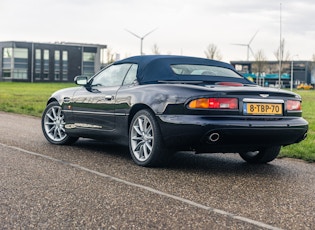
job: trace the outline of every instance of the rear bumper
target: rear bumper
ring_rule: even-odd
[[[159,119],[162,135],[167,146],[182,149],[192,148],[197,150],[209,152],[230,152],[231,150],[246,149],[250,149],[259,147],[274,146],[281,146],[288,145],[299,142],[305,138],[308,128],[308,122],[304,119],[300,117],[281,117],[275,118],[239,117],[225,117],[195,116],[187,115],[181,116],[161,115]]]

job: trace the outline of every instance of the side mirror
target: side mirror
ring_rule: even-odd
[[[74,79],[75,84],[84,86],[87,85],[88,81],[88,77],[86,76],[85,76],[79,75],[81,76],[76,76]]]

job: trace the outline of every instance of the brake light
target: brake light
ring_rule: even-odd
[[[217,82],[216,85],[225,86],[245,86],[241,83],[235,82]]]
[[[238,99],[236,98],[201,98],[194,100],[189,103],[188,107],[192,109],[238,109]]]
[[[292,100],[287,100],[286,105],[288,111],[298,111],[302,110],[301,102],[300,101]]]

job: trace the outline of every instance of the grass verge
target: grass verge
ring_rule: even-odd
[[[279,157],[288,157],[301,159],[305,160],[309,162],[315,162],[315,112],[314,114],[315,109],[315,105],[314,101],[315,95],[315,90],[299,90],[295,92],[299,94],[302,96],[303,103],[302,104],[303,112],[303,116],[309,123],[309,129],[307,138],[303,141],[299,143],[284,147],[282,149]]]
[[[0,110],[3,111],[40,117],[46,105],[47,100],[53,92],[59,89],[75,86],[73,83],[24,83],[2,82],[0,84]],[[315,102],[314,104],[315,92],[313,89],[308,91],[297,91],[297,93],[301,95],[303,99],[303,116],[309,123],[309,130],[307,139],[299,143],[284,147],[282,149],[279,157],[286,157],[302,159],[309,162],[315,162]]]
[[[40,117],[46,105],[48,99],[54,91],[64,88],[75,86],[71,83],[22,83],[4,82],[0,82],[0,110],[2,111],[35,116]]]

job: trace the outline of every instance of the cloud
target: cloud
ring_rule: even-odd
[[[140,40],[128,33],[125,28],[141,36],[155,28],[159,28],[143,40],[145,53],[150,53],[155,43],[163,53],[180,54],[198,56],[204,56],[204,51],[209,43],[216,44],[222,53],[224,60],[246,59],[246,48],[230,45],[234,43],[247,43],[258,29],[259,31],[251,45],[254,51],[263,49],[268,58],[273,58],[273,51],[278,48],[280,28],[280,0],[230,0],[220,1],[198,0],[111,0],[57,0],[53,1],[49,0],[0,0],[0,26],[5,33],[1,33],[1,40],[21,40],[45,42],[63,41],[106,44],[122,56],[139,54]],[[282,32],[291,53],[299,53],[300,58],[309,57],[315,52],[312,48],[315,37],[315,25],[313,21],[313,12],[315,12],[315,5],[312,0],[288,0],[282,3]]]

